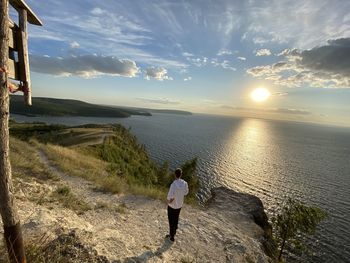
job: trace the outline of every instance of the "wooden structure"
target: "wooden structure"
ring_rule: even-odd
[[[9,259],[11,263],[26,263],[26,259],[21,230],[20,220],[15,203],[14,193],[12,181],[12,175],[10,159],[9,134],[9,103],[10,99],[9,95],[11,84],[8,80],[9,77],[20,82],[18,90],[23,91],[25,95],[25,100],[27,104],[31,105],[30,82],[27,36],[27,22],[38,25],[42,25],[40,21],[26,4],[21,0],[0,0],[0,213],[4,230],[4,239],[7,246]],[[19,26],[9,20],[9,3],[16,9],[19,15]]]
[[[21,91],[24,93],[25,102],[28,106],[32,104],[31,95],[31,88],[30,73],[28,51],[28,41],[27,24],[28,22],[34,25],[42,26],[42,22],[40,20],[23,0],[9,0],[11,6],[15,8],[18,13],[18,19],[19,17],[18,25],[12,21],[9,21],[9,49],[8,72],[8,77],[14,80],[20,81],[19,87],[15,89],[11,89],[12,92]]]

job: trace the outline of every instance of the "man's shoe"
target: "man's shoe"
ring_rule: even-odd
[[[174,242],[175,241],[174,237],[171,237],[168,233],[165,237],[165,238],[169,238],[170,240],[170,241]]]

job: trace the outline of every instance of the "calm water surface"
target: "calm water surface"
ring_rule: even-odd
[[[256,119],[224,117],[201,115],[185,116],[161,114],[156,114],[152,117],[136,116],[125,119],[74,117],[40,117],[30,118],[17,115],[11,116],[18,121],[43,121],[49,123],[59,123],[69,125],[77,125],[89,123],[119,123],[132,128],[132,133],[136,135],[141,143],[145,144],[152,158],[159,163],[168,161],[173,168],[187,160],[195,157],[199,157],[199,174],[207,190],[214,186],[224,185],[232,189],[250,193],[255,195],[262,199],[270,216],[277,210],[281,201],[287,196],[299,199],[309,204],[320,206],[329,213],[329,217],[321,226],[317,234],[310,241],[316,249],[313,258],[302,258],[297,260],[303,262],[350,262],[350,129],[317,125]]]

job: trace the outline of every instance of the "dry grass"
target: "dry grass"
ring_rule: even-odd
[[[27,261],[29,263],[83,263],[87,262],[96,263],[104,263],[108,262],[106,258],[97,255],[96,251],[90,249],[81,244],[80,239],[76,236],[75,232],[71,232],[71,233],[59,235],[56,239],[50,239],[47,235],[43,235],[25,240],[25,249]],[[4,244],[0,241],[0,262],[5,263],[10,263],[7,257],[7,252]]]
[[[10,155],[12,170],[14,177],[30,176],[40,180],[58,180],[58,177],[53,174],[41,161],[37,151],[34,146],[28,143],[12,137],[10,139]]]
[[[53,164],[57,166],[64,172],[71,175],[76,176],[82,177],[89,180],[94,178],[104,176],[102,175],[107,175],[106,171],[107,167],[107,163],[96,158],[79,153],[73,149],[68,148],[56,145],[47,144],[47,145],[40,144],[39,148],[45,152],[49,159]]]
[[[130,192],[136,195],[147,196],[152,198],[161,200],[165,200],[167,192],[167,189],[154,186],[146,186],[138,184],[134,184],[129,186],[130,190]]]
[[[84,154],[73,149],[55,145],[44,145],[40,144],[39,147],[48,157],[51,163],[56,166],[67,175],[81,177],[85,179],[93,182],[103,191],[115,193],[118,193],[127,191],[127,185],[122,178],[114,176],[110,176],[108,172],[108,163],[89,155],[84,155]]]
[[[129,193],[146,196],[157,199],[165,199],[167,189],[156,186],[147,186],[135,183],[128,184],[123,177],[114,174],[116,173],[110,174],[110,164],[95,157],[84,153],[81,149],[78,151],[74,149],[64,147],[55,145],[44,145],[40,144],[39,148],[45,152],[51,162],[66,174],[68,175],[80,177],[93,182],[97,185],[99,190],[106,192],[117,193]]]

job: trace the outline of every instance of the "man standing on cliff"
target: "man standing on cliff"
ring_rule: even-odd
[[[184,196],[186,196],[187,195],[189,191],[187,182],[182,179],[181,178],[182,174],[182,170],[179,168],[175,170],[175,179],[171,185],[168,194],[167,198],[168,206],[167,210],[168,212],[169,227],[170,229],[169,235],[166,236],[169,237],[172,242],[174,242],[179,219],[180,211],[182,207],[184,200]]]

